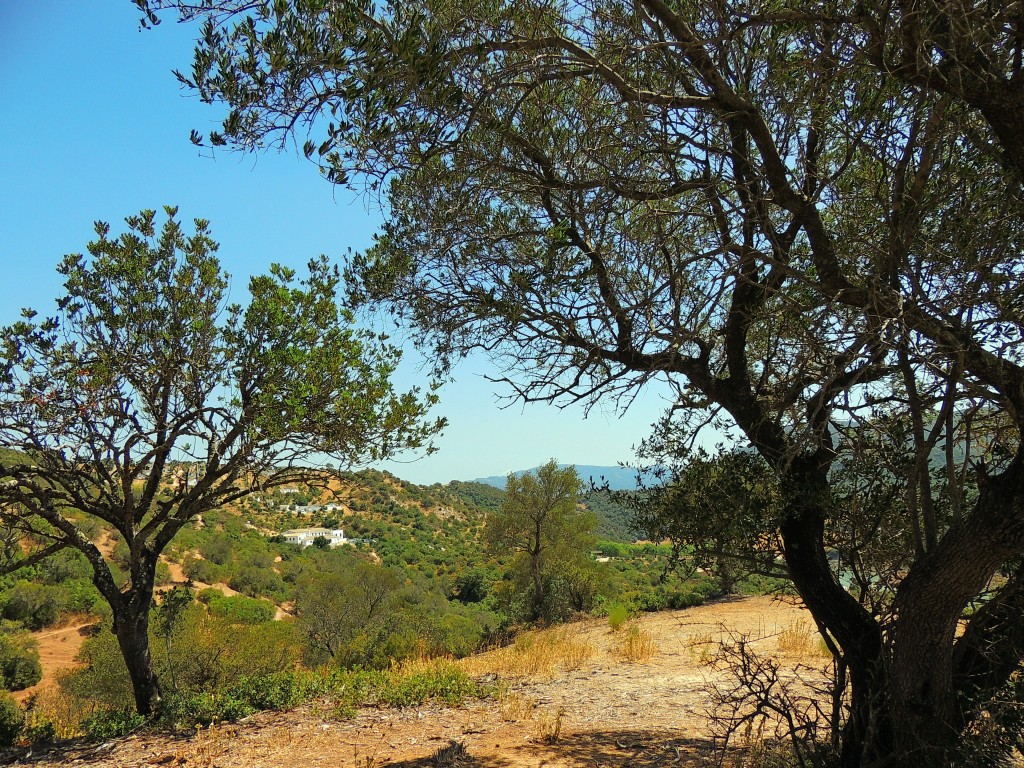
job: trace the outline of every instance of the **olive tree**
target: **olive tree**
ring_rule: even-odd
[[[153,210],[127,218],[128,230],[116,237],[100,222],[87,253],[67,255],[58,268],[66,281],[54,315],[41,320],[33,310],[24,310],[24,319],[0,330],[0,445],[11,450],[0,468],[0,514],[4,525],[22,535],[22,546],[8,550],[3,569],[11,571],[72,547],[82,552],[91,564],[93,582],[111,609],[115,634],[130,675],[138,712],[149,715],[158,707],[160,694],[151,659],[148,630],[156,567],[162,552],[182,527],[208,511],[278,485],[322,479],[312,463],[330,455],[344,465],[385,457],[395,450],[421,446],[439,425],[424,421],[425,400],[416,392],[396,394],[388,382],[399,353],[355,328],[337,305],[339,273],[322,259],[311,261],[306,278],[278,265],[250,282],[247,304],[226,304],[228,279],[219,264],[206,221],[196,220],[193,233],[186,233],[171,207],[159,228]],[[123,584],[96,540],[87,535],[98,523],[127,548],[127,575]]]
[[[1024,390],[1020,141],[1024,112],[1020,3],[966,4],[941,0],[817,3],[632,0],[504,0],[329,3],[137,0],[151,22],[167,6],[204,20],[193,67],[179,76],[207,102],[226,104],[229,114],[209,142],[249,151],[298,139],[331,181],[380,182],[389,217],[377,246],[351,261],[353,302],[382,302],[410,324],[442,368],[475,349],[492,354],[513,392],[526,400],[630,402],[654,378],[676,387],[672,430],[686,440],[707,423],[720,423],[756,450],[778,480],[781,510],[774,524],[788,576],[850,673],[846,704],[832,726],[840,735],[843,765],[939,765],[959,754],[1021,666],[1024,616]],[[828,552],[834,535],[907,542],[887,600],[875,601],[846,589]],[[897,456],[903,497],[865,528],[835,497],[871,483],[837,481],[867,441]]]
[[[569,576],[574,566],[586,563],[593,542],[596,520],[593,515],[579,507],[583,484],[573,466],[559,468],[553,459],[533,472],[507,475],[505,496],[500,508],[487,514],[484,537],[493,553],[515,552],[513,567],[529,586],[527,619],[531,621],[550,617],[551,589],[559,578]]]

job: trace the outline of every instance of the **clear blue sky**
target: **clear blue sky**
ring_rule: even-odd
[[[193,28],[166,22],[153,31],[139,31],[137,11],[129,0],[0,0],[0,286],[0,325],[16,320],[23,306],[49,312],[61,286],[54,267],[65,253],[82,251],[93,235],[92,222],[99,219],[119,225],[124,217],[143,209],[175,203],[184,219],[208,218],[233,284],[241,294],[250,274],[263,272],[271,261],[298,267],[320,252],[339,259],[348,250],[365,248],[381,220],[371,202],[325,183],[297,152],[248,156],[221,151],[212,157],[189,143],[189,130],[209,131],[221,114],[181,90],[171,70],[190,68]],[[539,465],[550,458],[569,463],[609,465],[632,458],[631,447],[643,438],[666,404],[660,396],[646,395],[624,416],[596,409],[585,419],[582,409],[536,405],[499,408],[496,388],[482,378],[490,369],[488,361],[477,358],[456,371],[457,381],[445,389],[436,412],[451,422],[436,455],[420,460],[382,465],[406,480],[427,483],[494,475]],[[405,389],[422,381],[414,355],[408,354],[397,383]]]

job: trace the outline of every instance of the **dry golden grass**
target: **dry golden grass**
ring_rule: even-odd
[[[540,713],[537,718],[537,722],[534,734],[536,740],[542,743],[549,744],[557,743],[561,735],[565,710],[560,708],[553,712],[545,711]]]
[[[558,671],[569,671],[578,669],[595,654],[591,643],[582,636],[578,628],[567,626],[553,629],[529,632],[520,635],[512,645],[496,649],[485,654],[463,659],[460,663],[463,669],[471,676],[491,674],[506,678],[552,679]]]
[[[531,719],[536,705],[531,699],[516,691],[506,690],[498,695],[498,710],[503,720],[507,722],[516,722]]]
[[[188,765],[203,768],[215,768],[221,757],[230,751],[234,743],[233,733],[228,733],[223,726],[212,724],[205,729],[197,725],[197,732],[191,743],[191,753],[188,757]]]
[[[616,654],[625,661],[634,662],[647,661],[657,653],[657,646],[651,634],[634,624],[629,626],[620,634],[615,650]]]
[[[828,651],[817,632],[804,619],[793,623],[779,633],[777,640],[778,649],[784,653],[800,657],[814,657],[829,656]]]

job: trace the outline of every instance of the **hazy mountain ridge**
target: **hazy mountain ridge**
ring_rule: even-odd
[[[606,483],[610,490],[634,490],[639,487],[638,478],[638,470],[619,466],[581,465],[558,464],[559,468],[574,466],[578,474],[585,483],[601,487]],[[500,475],[474,479],[472,482],[485,484],[504,489],[507,479],[507,475]],[[531,472],[536,472],[539,467],[534,467],[529,469],[518,470],[511,473],[518,477]],[[645,482],[654,482],[653,477],[649,472],[642,475]]]

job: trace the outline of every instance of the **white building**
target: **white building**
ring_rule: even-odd
[[[332,548],[346,544],[349,540],[345,538],[344,529],[329,529],[321,527],[309,527],[309,528],[286,530],[282,535],[287,543],[295,544],[301,547],[307,547],[312,545],[315,539],[322,537],[326,540]]]

